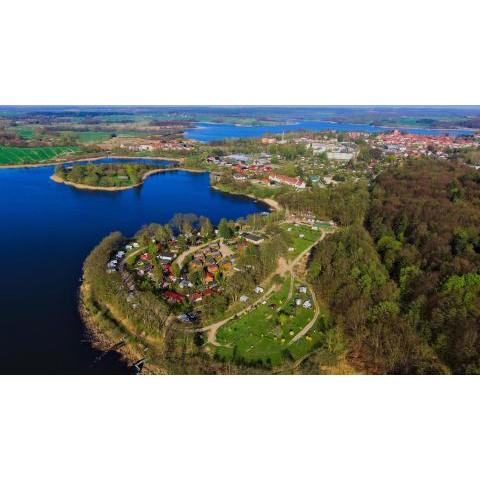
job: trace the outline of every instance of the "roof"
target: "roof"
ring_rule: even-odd
[[[263,238],[257,235],[250,233],[246,232],[241,234],[243,238],[244,238],[249,241],[254,242],[259,242],[263,241]]]
[[[175,301],[178,302],[183,302],[184,300],[184,296],[179,293],[172,291],[167,291],[163,293],[163,296],[169,300]]]

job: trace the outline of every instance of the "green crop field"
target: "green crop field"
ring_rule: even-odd
[[[78,135],[78,140],[82,143],[99,143],[104,141],[110,138],[113,132],[104,132],[86,131],[81,132],[72,132]]]
[[[78,136],[79,142],[84,143],[100,143],[111,138],[114,133],[119,137],[130,137],[141,136],[145,133],[134,131],[119,131],[115,132],[113,131],[88,131],[72,132]]]
[[[290,279],[284,281],[280,291],[275,293],[270,297],[265,305],[259,305],[256,309],[241,317],[230,322],[218,331],[217,340],[223,345],[215,350],[217,357],[229,361],[238,361],[248,364],[260,364],[273,367],[281,365],[282,361],[286,358],[295,360],[307,354],[320,339],[322,334],[316,323],[310,332],[292,345],[288,345],[289,341],[312,319],[313,309],[308,310],[294,304],[294,297],[301,297],[303,301],[310,295],[298,295],[297,290],[299,284],[295,285],[293,298],[288,298]]]
[[[66,155],[70,153],[74,153],[78,151],[80,147],[8,147],[0,146],[0,165],[10,165],[8,164],[16,165],[40,163],[55,159]]]
[[[28,140],[32,139],[34,134],[34,129],[30,127],[16,127],[16,132],[19,137],[23,139]]]

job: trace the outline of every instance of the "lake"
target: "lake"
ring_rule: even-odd
[[[110,232],[119,230],[126,235],[133,235],[142,225],[153,222],[166,224],[175,213],[194,213],[207,216],[216,224],[222,217],[231,219],[266,210],[266,206],[244,197],[229,195],[210,189],[208,173],[192,173],[180,171],[161,173],[148,178],[142,187],[125,191],[109,192],[79,190],[49,180],[53,167],[28,168],[0,169],[0,250],[2,254],[0,281],[0,373],[41,373],[64,374],[122,373],[129,371],[115,353],[102,356],[90,346],[78,310],[78,291],[83,261],[90,251]],[[169,162],[148,161],[148,163],[164,164]]]
[[[321,121],[301,121],[296,123],[287,125],[253,126],[243,126],[230,124],[210,123],[197,123],[195,128],[189,129],[184,133],[187,138],[204,142],[223,140],[229,138],[243,138],[260,137],[266,134],[279,134],[299,130],[321,131],[325,130],[350,131],[367,132],[371,133],[387,131],[391,131],[395,127],[380,127],[369,125],[365,125],[345,123],[336,123]],[[440,135],[449,134],[455,136],[464,134],[467,135],[473,132],[469,130],[443,129],[438,130],[417,128],[398,128],[400,131],[417,134],[434,135]]]

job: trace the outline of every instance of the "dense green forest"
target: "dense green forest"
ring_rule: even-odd
[[[368,192],[365,186],[357,186],[357,192],[343,197],[341,204],[332,200],[333,192],[322,192],[318,208],[338,219],[343,228],[320,244],[313,254],[309,267],[312,281],[331,310],[350,347],[352,361],[368,371],[383,373],[480,373],[480,175],[471,168],[452,163],[429,160],[412,160],[399,167],[387,170],[378,177]],[[354,186],[345,186],[347,191],[355,192]]]
[[[162,167],[143,164],[121,163],[116,164],[90,164],[86,165],[62,166],[56,168],[55,173],[56,175],[66,181],[84,185],[100,187],[120,187],[136,185],[140,183],[145,175],[150,171],[158,169]]]

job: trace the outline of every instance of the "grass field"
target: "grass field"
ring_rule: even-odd
[[[296,226],[292,224],[284,224],[283,227],[288,233],[291,239],[291,246],[295,249],[291,252],[289,252],[289,257],[294,258],[313,244],[321,236],[322,232],[318,230],[312,230],[311,227],[304,226],[302,225]],[[303,235],[303,238],[300,238],[300,235]]]
[[[32,139],[34,135],[34,129],[31,127],[16,127],[16,132],[18,136],[23,139],[28,140]]]
[[[317,326],[314,326],[311,332],[293,344],[288,346],[289,341],[312,319],[313,309],[308,310],[294,304],[294,298],[302,297],[302,301],[309,296],[300,296],[297,291],[299,285],[295,284],[294,295],[289,301],[288,297],[290,280],[286,278],[280,290],[271,296],[265,305],[260,305],[253,311],[227,324],[218,331],[217,340],[223,345],[216,348],[216,356],[225,361],[236,361],[248,364],[260,364],[267,367],[273,367],[281,365],[286,358],[295,360],[307,354],[321,339],[322,334]]]
[[[83,131],[81,132],[74,132],[78,137],[79,142],[84,143],[100,143],[111,138],[112,134],[116,133],[117,137],[130,137],[138,135],[138,132],[132,131],[125,131],[120,132],[108,131]]]
[[[0,165],[7,165],[11,164],[13,165],[32,164],[39,163],[55,159],[66,155],[69,153],[73,153],[78,151],[80,147],[8,147],[0,146]]]

